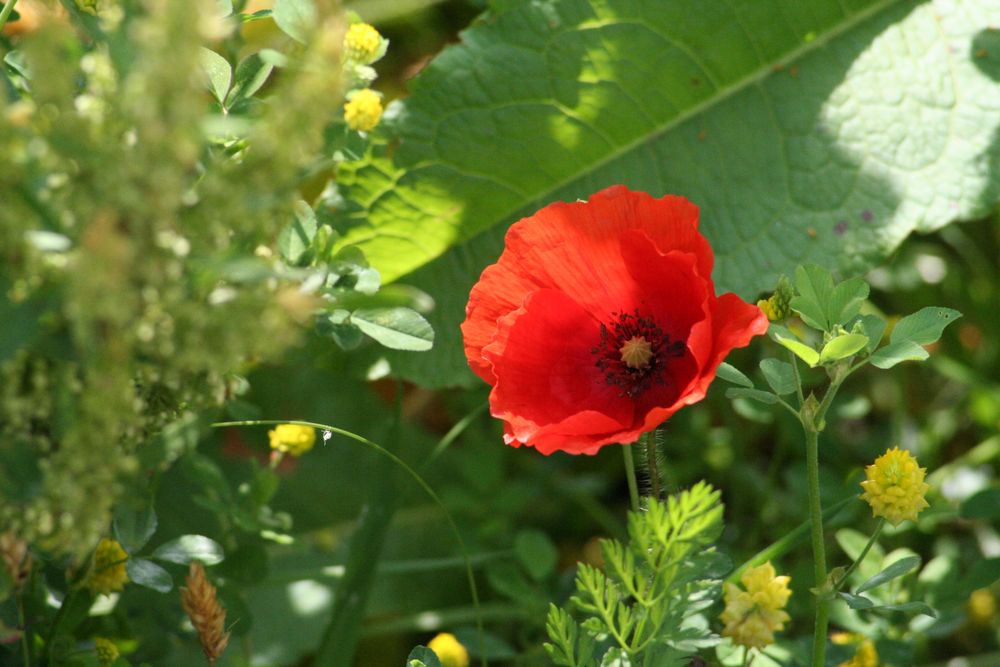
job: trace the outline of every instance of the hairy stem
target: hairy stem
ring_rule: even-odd
[[[647,470],[650,480],[650,494],[653,498],[660,499],[660,472],[657,457],[657,448],[655,431],[642,435],[642,441],[645,449]]]

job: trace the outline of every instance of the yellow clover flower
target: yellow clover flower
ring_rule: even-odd
[[[120,654],[116,645],[109,639],[99,637],[94,639],[95,649],[100,667],[110,667],[116,661]]]
[[[429,642],[428,646],[438,657],[442,667],[468,667],[469,663],[469,655],[467,650],[457,639],[453,634],[447,633],[440,633]]]
[[[970,622],[974,625],[982,627],[990,627],[997,614],[997,600],[990,589],[984,588],[972,592],[966,606],[966,609]]]
[[[840,663],[837,667],[879,667],[879,657],[874,642],[862,636],[863,635],[841,632],[843,633],[835,633],[831,638],[833,643],[842,645],[855,644],[857,648],[854,656],[851,660]]]
[[[788,584],[791,578],[787,576],[777,576],[774,567],[768,562],[758,567],[749,567],[740,578],[745,590],[731,583],[726,583],[724,595],[726,606],[720,617],[725,626],[721,634],[732,638],[733,642],[748,648],[760,649],[774,642],[774,632],[782,630],[791,617],[783,610],[791,594]]]
[[[91,569],[85,583],[86,587],[94,594],[106,594],[116,591],[121,591],[128,580],[125,563],[129,556],[118,542],[112,539],[102,538],[94,552]]]
[[[347,58],[363,64],[371,63],[378,57],[382,42],[382,37],[374,27],[366,23],[355,23],[350,26],[345,35],[343,43],[344,52]]]
[[[349,99],[344,106],[344,115],[345,121],[352,130],[367,132],[374,128],[381,118],[383,111],[380,96],[373,90],[366,88],[349,95]]]
[[[316,433],[314,427],[292,424],[281,424],[269,432],[270,447],[275,450],[298,457],[310,450],[314,445],[316,438]]]
[[[918,512],[929,506],[924,497],[930,486],[924,482],[926,472],[926,468],[919,468],[916,459],[911,456],[909,452],[895,447],[887,452],[866,468],[867,480],[860,483],[865,492],[860,496],[872,507],[874,517],[883,517],[896,526],[905,519],[916,520]]]

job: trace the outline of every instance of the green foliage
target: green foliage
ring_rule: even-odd
[[[343,350],[356,349],[366,336],[387,348],[408,351],[427,351],[433,346],[434,332],[424,317],[413,308],[432,300],[421,292],[407,293],[398,286],[394,293],[379,293],[381,282],[379,272],[370,266],[360,250],[351,246],[334,253],[333,248],[337,235],[329,224],[320,224],[312,207],[303,200],[295,203],[295,217],[279,233],[277,244],[282,259],[291,267],[289,274],[298,276],[308,290],[318,292],[322,300],[322,309],[316,313],[316,332],[333,339]]]
[[[126,563],[126,569],[130,581],[161,593],[170,592],[173,588],[173,581],[171,575],[161,567],[148,559],[138,558],[130,558]]]
[[[905,360],[923,360],[929,356],[922,346],[936,342],[947,326],[962,315],[949,308],[929,307],[901,319],[894,327],[888,345],[878,347],[888,324],[887,320],[874,314],[858,315],[869,293],[869,285],[857,277],[836,284],[830,271],[816,265],[796,268],[795,295],[789,304],[805,325],[819,331],[820,337],[804,333],[800,336],[780,324],[772,324],[769,329],[769,336],[811,367],[823,366],[829,368],[841,363],[849,363],[859,356],[863,361],[885,370]],[[791,393],[794,388],[791,367],[776,360],[766,360],[760,364],[765,378],[777,396]],[[730,389],[730,395],[751,397],[768,402],[764,397],[745,393],[757,391]],[[734,381],[729,371],[721,377]]]
[[[159,560],[185,565],[195,560],[199,561],[206,565],[213,565],[222,561],[224,557],[222,549],[217,543],[206,537],[198,535],[183,535],[159,546],[153,552],[152,557]]]
[[[782,396],[794,393],[797,387],[794,370],[789,363],[774,359],[765,359],[760,362],[760,368],[768,384],[777,396]]]
[[[404,667],[442,667],[437,655],[430,649],[424,646],[416,646],[410,653]]]
[[[274,218],[284,216],[297,197],[299,174],[323,146],[324,105],[337,91],[338,68],[322,35],[293,56],[300,66],[273,88],[282,104],[265,104],[250,95],[265,77],[240,74],[241,120],[215,117],[213,107],[229,97],[232,69],[221,52],[207,49],[198,25],[222,18],[200,14],[200,3],[183,0],[169,3],[123,3],[116,19],[73,15],[98,38],[83,38],[63,25],[53,24],[20,42],[16,59],[24,66],[4,72],[11,84],[0,97],[0,115],[20,120],[0,124],[0,256],[0,310],[14,316],[13,336],[0,363],[0,479],[21,475],[12,469],[14,452],[30,451],[42,461],[30,492],[14,497],[9,483],[0,484],[0,521],[19,535],[55,551],[87,552],[109,525],[110,510],[127,479],[136,472],[135,449],[154,434],[230,397],[248,360],[275,355],[296,339],[294,287],[273,281],[267,265],[249,253],[271,241]],[[208,80],[215,102],[203,94],[202,82]],[[33,327],[15,324],[32,317]]]
[[[558,555],[556,548],[549,537],[543,532],[535,530],[523,530],[518,533],[514,541],[514,551],[521,565],[531,576],[534,580],[539,581],[545,579],[555,571]]]
[[[547,629],[550,641],[545,647],[555,664],[573,667],[606,664],[656,665],[668,655],[680,657],[717,643],[717,639],[697,621],[697,615],[711,605],[721,592],[719,577],[728,567],[728,561],[710,546],[721,535],[723,508],[719,500],[719,492],[703,482],[662,502],[651,498],[644,512],[630,512],[628,522],[629,543],[602,539],[601,546],[605,564],[604,571],[583,563],[578,564],[575,593],[571,600],[573,607],[586,618],[579,625],[567,611],[552,605],[549,610]]]
[[[946,327],[960,317],[961,313],[948,308],[928,307],[901,319],[892,330],[889,344],[873,354],[871,363],[879,368],[887,369],[903,361],[912,360],[921,361],[929,356],[922,346],[937,342]]]
[[[751,388],[755,385],[746,375],[730,364],[723,362],[718,368],[717,373],[718,377],[728,382],[747,388]]]
[[[273,18],[280,29],[294,39],[302,43],[306,43],[316,21],[316,10],[314,4],[311,0],[275,0],[273,12]]]
[[[808,325],[823,332],[832,333],[836,326],[845,324],[858,314],[862,303],[869,293],[869,288],[862,278],[856,277],[834,285],[832,273],[822,267],[815,265],[798,266],[795,271],[796,278],[795,287],[798,295],[791,299],[790,306],[802,319]]]
[[[715,4],[709,9],[695,0],[654,3],[568,1],[548,4],[519,0],[494,7],[487,19],[470,28],[462,44],[445,50],[414,81],[392,129],[401,141],[389,156],[378,153],[339,181],[346,194],[361,205],[341,243],[359,245],[388,282],[403,276],[439,299],[431,321],[443,343],[427,356],[395,359],[394,370],[425,385],[472,384],[458,341],[466,293],[486,265],[496,260],[507,225],[553,200],[573,201],[615,182],[659,194],[681,193],[702,207],[702,228],[716,249],[716,286],[748,298],[771,286],[776,277],[809,260],[852,273],[883,258],[914,229],[925,231],[987,212],[998,194],[989,156],[997,155],[995,107],[1000,94],[971,45],[999,16],[975,0],[962,0],[941,13],[930,5],[888,0],[820,1],[792,5],[772,0],[743,4]],[[959,118],[976,118],[960,133],[950,131]]]
[[[552,200],[582,197],[613,182],[693,197],[715,248],[717,286],[748,298],[802,261],[839,269],[832,275],[807,267],[803,293],[777,297],[772,338],[736,352],[717,375],[735,385],[735,412],[719,389],[670,419],[663,485],[674,490],[706,478],[729,499],[725,551],[741,559],[778,558],[793,581],[789,624],[753,665],[806,664],[812,599],[802,442],[791,421],[820,412],[820,476],[826,529],[845,547],[834,566],[860,558],[873,522],[857,497],[859,471],[890,444],[913,448],[928,471],[930,509],[886,533],[833,595],[830,633],[872,638],[883,665],[934,664],[960,655],[991,664],[998,654],[995,602],[1000,562],[989,550],[996,519],[1000,413],[997,220],[955,226],[907,242],[889,264],[870,273],[870,302],[856,279],[837,283],[883,257],[916,225],[927,230],[986,209],[996,194],[998,40],[996,11],[983,3],[835,2],[658,3],[498,0],[461,40],[452,31],[487,0],[368,2],[353,4],[381,29],[374,10],[396,15],[383,26],[395,45],[378,88],[391,100],[437,44],[461,42],[423,70],[409,99],[393,103],[381,127],[364,137],[340,121],[341,91],[372,82],[370,63],[345,63],[338,52],[341,30],[360,17],[329,15],[330,1],[288,2],[250,14],[247,1],[65,0],[66,15],[37,31],[0,37],[0,664],[96,665],[93,637],[110,637],[126,656],[113,663],[181,667],[205,660],[179,609],[176,589],[192,556],[218,562],[210,570],[234,637],[220,664],[315,664],[332,602],[356,628],[330,639],[370,666],[400,664],[409,647],[445,630],[491,664],[631,665],[742,664],[744,651],[718,639],[717,578],[728,566],[710,561],[692,581],[679,563],[662,609],[651,612],[630,592],[663,585],[636,540],[623,537],[624,492],[618,455],[543,458],[501,445],[501,431],[483,408],[487,390],[440,393],[405,385],[397,453],[439,493],[444,507],[422,501],[336,435],[301,458],[268,459],[267,434],[254,429],[207,431],[219,418],[330,420],[381,442],[391,418],[386,382],[362,382],[386,370],[436,387],[470,380],[457,330],[472,281],[499,254],[506,224]],[[108,531],[127,550],[125,591],[96,599],[84,585],[86,555]],[[462,560],[442,517],[457,522],[482,591],[483,635],[460,571]],[[570,602],[560,609],[574,584],[565,562],[595,562],[595,535],[622,535]],[[829,646],[827,665],[851,661],[854,645]],[[664,639],[629,653],[662,617]],[[432,321],[438,333],[431,352],[386,351],[385,346],[428,347]],[[440,661],[425,647],[406,661],[432,667]],[[855,371],[925,357],[884,374]]]

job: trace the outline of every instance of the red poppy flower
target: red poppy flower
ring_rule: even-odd
[[[513,446],[529,445],[548,455],[554,451],[593,454],[604,444],[634,442],[642,433],[651,431],[682,407],[701,400],[726,354],[766,331],[769,322],[760,309],[731,294],[716,296],[711,278],[714,256],[708,242],[698,231],[698,208],[682,197],[668,196],[660,199],[616,185],[592,196],[588,202],[554,203],[511,226],[498,262],[486,268],[471,292],[462,329],[466,355],[472,370],[493,387],[490,396],[491,414],[505,421],[505,441]]]

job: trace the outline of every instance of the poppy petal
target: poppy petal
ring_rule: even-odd
[[[726,354],[767,330],[767,320],[759,309],[730,294],[716,298],[711,277],[714,255],[707,241],[698,231],[698,208],[684,198],[669,196],[660,199],[616,185],[593,195],[587,202],[554,203],[510,226],[505,247],[496,264],[486,269],[471,293],[462,329],[470,367],[493,387],[490,396],[491,413],[505,422],[504,441],[514,446],[529,445],[546,454],[556,451],[592,454],[605,444],[630,442],[656,427],[682,407],[701,400]],[[651,343],[655,355],[634,365],[636,357],[625,360],[626,342]]]
[[[491,364],[496,383],[490,396],[491,414],[508,422],[511,436],[524,443],[534,445],[534,436],[548,427],[565,423],[568,433],[585,428],[591,433],[607,434],[629,428],[633,417],[633,404],[619,395],[616,388],[607,385],[595,362],[593,348],[600,338],[599,322],[561,290],[547,289],[530,293],[521,308],[500,319],[495,339],[483,349],[483,356]]]

